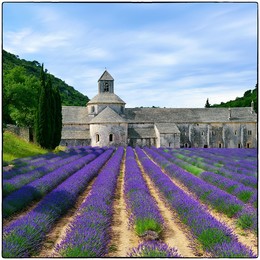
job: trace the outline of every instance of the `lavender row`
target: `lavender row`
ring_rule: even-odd
[[[222,223],[218,221],[206,211],[204,207],[197,201],[189,196],[172,182],[169,177],[164,174],[159,167],[154,164],[145,154],[140,148],[136,148],[138,156],[144,168],[170,205],[179,215],[181,219],[190,229],[195,239],[199,241],[205,250],[215,257],[255,257],[252,251],[238,242],[237,237],[233,234],[231,230]]]
[[[213,173],[206,171],[208,172],[204,172],[200,173],[198,177],[205,181],[214,185],[222,190],[224,190],[229,193],[232,194],[245,203],[249,202],[256,207],[257,207],[257,190],[250,187],[247,187],[239,182],[224,177],[218,174]],[[160,149],[153,148],[153,151],[157,152],[168,160],[176,164],[176,158]]]
[[[203,172],[200,176],[200,178],[208,183],[210,183],[219,188],[228,192],[229,193],[234,195],[242,201],[246,203],[248,202],[254,206],[256,209],[257,205],[257,190],[253,189],[254,188],[247,187],[239,182],[235,181],[232,180],[216,174],[211,172]]]
[[[233,172],[237,172],[235,170],[233,171],[228,170],[223,167],[222,168],[214,166],[214,164],[217,164],[212,161],[211,160],[211,164],[201,163],[202,162],[196,163],[193,164],[207,171],[213,172],[217,174],[225,177],[230,179],[241,183],[246,186],[252,187],[253,188],[257,188],[257,178],[253,176],[250,176],[242,174],[237,174]],[[178,163],[179,159],[177,159],[173,156],[172,158],[169,156],[166,158],[171,160],[171,161],[180,165],[180,163]],[[186,159],[190,162],[192,160],[190,159]],[[159,149],[160,152],[163,152],[161,151],[163,150]]]
[[[136,232],[139,236],[143,236],[147,231],[155,231],[158,235],[162,232],[164,222],[157,205],[155,200],[151,195],[146,183],[138,166],[133,149],[131,147],[127,147],[126,152],[125,171],[124,184],[124,193],[128,209],[131,213],[130,222],[134,227]]]
[[[73,206],[79,194],[85,189],[87,184],[96,176],[101,168],[109,158],[113,152],[113,149],[109,149],[95,160],[90,163],[75,173],[41,200],[37,207],[32,210],[27,214],[12,223],[3,230],[3,257],[28,257],[37,251],[42,241],[53,226],[55,221],[70,208]]]
[[[34,160],[28,162],[26,166],[20,166],[20,168],[17,164],[13,169],[6,172],[4,172],[3,177],[4,180],[13,178],[15,176],[26,173],[37,168],[56,162],[62,159],[67,158],[71,156],[79,154],[85,154],[83,153],[87,150],[86,149],[82,150],[71,149],[71,150],[59,152],[60,153],[56,154],[49,153],[38,158]],[[28,158],[29,157],[25,158],[28,159]]]
[[[123,147],[119,147],[113,156],[99,174],[93,185],[90,193],[86,200],[82,204],[79,210],[79,213],[66,232],[66,236],[60,244],[56,246],[56,251],[63,257],[100,257],[105,256],[110,238],[109,233],[112,219],[113,209],[113,200],[120,171],[120,166],[124,151]]]
[[[128,252],[127,257],[139,257],[160,258],[164,257],[171,258],[178,258],[182,257],[178,252],[176,248],[169,247],[167,244],[157,241],[153,240],[151,241],[147,241],[140,243],[137,247],[133,248]]]
[[[257,230],[257,213],[255,209],[247,206],[239,200],[234,196],[224,191],[223,191],[211,184],[207,183],[199,178],[185,171],[176,165],[171,163],[162,156],[151,149],[145,148],[146,153],[151,156],[154,161],[164,168],[165,172],[170,176],[177,179],[185,185],[191,191],[202,201],[207,204],[211,206],[218,211],[225,214],[229,217],[233,217],[237,219],[238,222],[241,227],[255,231]],[[246,226],[243,222],[247,221]],[[250,222],[246,220],[250,218]],[[247,216],[247,218],[244,217]]]
[[[28,172],[21,175],[18,175],[8,180],[3,180],[3,197],[5,197],[12,192],[33,181],[40,178],[48,173],[57,169],[60,167],[78,159],[94,151],[92,150],[86,150],[85,152],[77,155],[71,156],[65,159],[59,158],[61,160],[55,162],[49,163],[45,165]]]
[[[81,168],[105,151],[101,149],[96,151],[73,162],[71,162],[47,174],[41,178],[34,181],[13,192],[3,200],[3,217],[5,218],[21,210],[28,205],[33,201],[41,198],[74,173]]]
[[[191,152],[200,156],[203,156],[203,158],[207,158],[212,161],[214,162],[218,162],[222,164],[224,168],[235,173],[242,174],[250,176],[256,176],[257,170],[257,154],[255,149],[250,150],[246,149],[220,149],[222,150],[214,149],[207,149],[207,153],[205,153],[205,150],[198,149],[200,150],[191,149]],[[247,157],[248,159],[245,158]]]

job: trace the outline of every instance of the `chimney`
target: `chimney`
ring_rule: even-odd
[[[229,109],[229,115],[228,119],[231,120],[231,108],[229,107],[228,111]]]
[[[251,104],[251,114],[255,113],[254,112],[254,103],[252,99]]]

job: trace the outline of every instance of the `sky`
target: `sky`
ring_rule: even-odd
[[[153,106],[179,108],[189,108],[204,107],[208,97],[210,105],[228,101],[243,96],[244,92],[255,87],[257,80],[257,2],[245,3],[198,2],[188,3],[140,3],[136,2],[130,3],[63,3],[59,2],[53,3],[36,2],[32,3],[12,2],[5,2],[2,6],[3,49],[29,61],[35,60],[43,64],[48,71],[91,99],[97,94],[98,88],[97,82],[106,68],[115,80],[114,85],[115,93],[126,102],[126,107],[149,107]]]

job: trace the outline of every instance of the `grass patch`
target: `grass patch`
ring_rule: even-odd
[[[243,229],[247,229],[251,228],[252,224],[253,226],[253,221],[252,216],[251,216],[248,214],[243,214],[245,215],[241,215],[238,219],[237,222],[237,226]]]
[[[251,197],[253,193],[254,192],[248,191],[244,191],[240,192],[237,196],[240,200],[246,203],[248,202]]]
[[[203,231],[202,232],[198,237],[199,242],[202,244],[205,249],[207,249],[211,248],[215,245],[222,242],[230,242],[230,238],[223,233],[224,232],[216,228],[210,228]]]
[[[3,135],[3,161],[8,162],[10,162],[15,159],[38,155],[41,154],[45,154],[49,152],[48,150],[43,149],[37,145],[33,143],[30,143],[20,138],[11,132],[5,131]]]
[[[148,230],[157,232],[159,234],[162,230],[161,224],[156,221],[157,220],[147,218],[145,219],[137,219],[135,222],[135,230],[138,236],[142,236]]]
[[[206,171],[193,165],[187,165],[183,164],[181,167],[188,171],[196,176],[199,176],[202,172]]]

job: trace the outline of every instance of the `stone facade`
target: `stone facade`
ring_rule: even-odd
[[[63,124],[61,145],[82,145],[103,146],[145,146],[168,147],[176,148],[187,147],[236,148],[253,148],[257,147],[257,116],[252,107],[238,108],[171,108],[125,108],[125,102],[114,93],[114,79],[106,70],[98,81],[98,94],[92,99],[88,103],[86,107],[68,107],[64,106],[62,109],[63,119]]]

